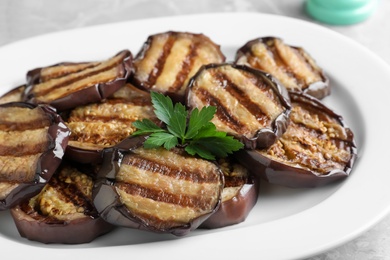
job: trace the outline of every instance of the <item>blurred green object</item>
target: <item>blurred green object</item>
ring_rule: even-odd
[[[379,0],[307,0],[305,8],[307,13],[313,18],[317,20],[328,24],[339,25],[349,25],[361,22],[368,18],[372,14],[376,8]]]

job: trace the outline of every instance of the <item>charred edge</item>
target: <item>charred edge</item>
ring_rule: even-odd
[[[171,165],[166,165],[156,161],[150,158],[144,158],[136,155],[126,157],[126,161],[123,163],[148,171],[161,174],[162,175],[179,179],[186,180],[198,183],[217,183],[219,180],[219,176],[215,174],[203,174],[200,172],[189,172],[184,169],[176,167],[172,167]]]
[[[200,196],[194,196],[186,195],[181,193],[179,194],[175,194],[164,192],[164,191],[146,187],[133,183],[125,183],[121,182],[116,184],[120,189],[128,194],[135,196],[139,196],[159,202],[173,204],[177,205],[182,207],[195,208],[203,210],[210,210],[210,207],[212,199],[211,198],[207,198]]]

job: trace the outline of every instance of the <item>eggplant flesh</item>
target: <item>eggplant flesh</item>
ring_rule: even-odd
[[[146,90],[159,92],[169,96],[175,101],[184,102],[185,90],[190,79],[202,65],[212,63],[219,63],[224,62],[226,58],[221,51],[219,46],[208,37],[202,34],[197,34],[185,32],[169,31],[149,36],[142,48],[136,56],[134,60],[134,75],[132,82],[137,86]]]
[[[11,213],[19,233],[23,237],[27,239],[44,243],[78,244],[90,242],[99,236],[105,234],[115,227],[101,219],[97,213],[92,203],[92,190],[94,181],[88,174],[83,172],[67,163],[63,163],[56,173],[45,186],[38,195],[24,201],[11,209]]]
[[[186,104],[190,109],[201,108],[207,106],[214,106],[218,109],[213,119],[211,120],[219,131],[224,131],[242,141],[246,148],[250,149],[270,147],[283,133],[287,127],[288,121],[288,117],[291,108],[287,90],[274,78],[271,75],[244,65],[240,65],[229,63],[223,64],[210,64],[203,66],[191,80],[187,89]]]
[[[101,163],[103,149],[109,147],[114,146],[129,136],[136,130],[132,123],[146,118],[151,120],[158,125],[161,123],[154,114],[154,110],[151,101],[150,93],[139,89],[128,83],[111,96],[100,102],[77,107],[71,110],[69,114],[65,119],[67,125],[71,131],[69,143],[66,152],[66,157],[78,162],[85,163]]]
[[[24,199],[37,194],[50,179],[62,161],[68,141],[70,132],[62,119],[55,111],[55,109],[47,105],[36,105],[19,102],[0,105],[0,137],[1,141],[0,152],[0,210],[8,209],[17,204]]]
[[[27,87],[24,94],[24,101],[36,104],[46,103],[54,107],[60,112],[82,105],[99,101],[109,96],[124,85],[133,72],[132,57],[131,51],[123,50],[114,56],[106,60],[99,62],[71,63],[61,63],[46,67],[30,70],[27,74]]]
[[[342,117],[326,106],[317,99],[302,93],[291,93],[290,96],[293,108],[290,115],[290,122],[287,130],[275,144],[266,149],[246,150],[242,150],[237,153],[237,157],[242,164],[252,169],[256,169],[255,173],[271,183],[296,188],[306,188],[320,186],[345,178],[350,174],[357,156],[357,151],[353,133],[351,129],[346,125]]]
[[[105,150],[103,165],[98,174],[99,179],[94,188],[94,204],[102,218],[115,225],[146,230],[161,233],[170,233],[177,236],[183,236],[195,229],[219,207],[223,185],[223,176],[219,167],[213,162],[189,156],[180,149],[168,150],[162,149],[146,149],[142,147],[137,148],[117,149],[110,148]],[[137,138],[132,137],[134,143],[138,143]]]
[[[275,37],[260,37],[247,42],[247,43],[236,51],[235,63],[240,64],[244,64],[269,73],[275,77],[286,87],[288,91],[303,92],[319,99],[329,95],[331,91],[330,86],[329,79],[322,69],[304,48],[288,45],[282,39]]]

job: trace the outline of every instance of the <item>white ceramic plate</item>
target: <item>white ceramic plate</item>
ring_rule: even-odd
[[[211,259],[216,256],[220,259],[292,259],[308,257],[330,249],[354,238],[382,219],[390,210],[390,175],[388,171],[390,140],[387,136],[386,127],[388,100],[390,93],[390,68],[380,59],[363,47],[349,39],[332,31],[311,23],[284,17],[252,13],[222,13],[144,20],[98,26],[50,34],[14,43],[0,48],[0,94],[23,83],[26,71],[36,67],[49,65],[64,61],[80,61],[106,59],[123,49],[130,49],[135,55],[149,35],[170,30],[204,33],[220,45],[228,60],[232,60],[237,49],[249,40],[262,36],[279,36],[288,44],[304,47],[324,69],[331,80],[332,94],[323,101],[344,117],[347,123],[355,133],[359,157],[352,173],[345,181],[316,189],[290,189],[263,183],[257,204],[245,222],[231,227],[214,230],[197,230],[185,237],[178,238],[165,234],[155,234],[143,231],[121,228],[88,244],[80,245],[45,245],[20,238],[8,211],[0,212],[0,237],[1,253],[19,259],[23,257],[42,257],[52,259],[125,259],[129,258],[156,259]]]

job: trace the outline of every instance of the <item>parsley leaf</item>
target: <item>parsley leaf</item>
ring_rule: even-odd
[[[138,129],[132,135],[137,135],[150,134],[144,144],[144,148],[156,148],[162,146],[168,150],[178,146],[184,147],[185,151],[191,155],[197,155],[205,159],[214,160],[218,157],[223,158],[242,148],[243,144],[231,136],[228,136],[226,132],[217,131],[216,126],[211,121],[216,112],[216,107],[210,106],[200,109],[196,108],[191,111],[187,111],[186,107],[180,103],[173,103],[170,98],[160,93],[155,92],[151,92],[152,102],[156,116],[166,125],[166,129],[160,127],[149,119],[137,120],[132,125]]]
[[[208,106],[210,107],[205,107],[200,111],[196,108],[192,110],[188,125],[188,128],[185,137],[186,139],[190,139],[195,137],[198,133],[200,129],[206,125],[213,117],[216,112],[216,108],[212,106]]]
[[[176,146],[178,143],[178,138],[173,135],[169,133],[163,132],[158,132],[156,133],[152,133],[147,139],[144,144],[145,149],[146,148],[156,148],[162,146],[164,146],[165,149],[169,150]]]

